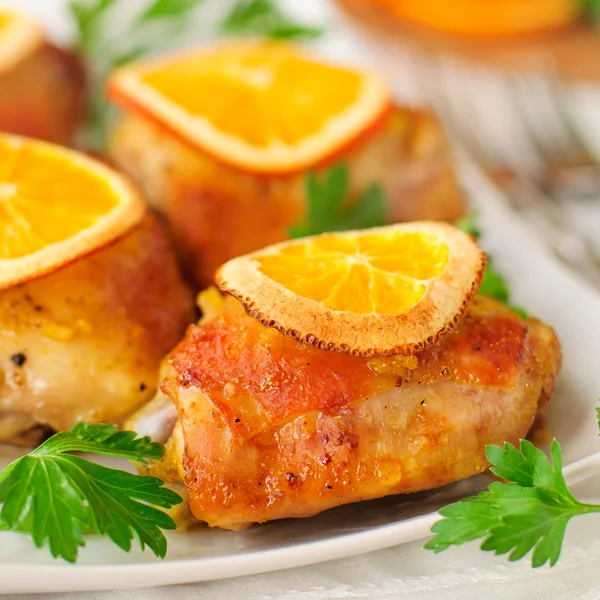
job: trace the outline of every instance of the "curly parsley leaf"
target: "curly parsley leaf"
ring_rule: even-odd
[[[281,39],[313,38],[322,35],[323,29],[304,25],[293,20],[284,13],[278,6],[275,0],[238,0],[226,16],[220,26],[222,33],[241,36],[254,36]]]
[[[305,180],[305,188],[307,211],[306,219],[291,227],[289,231],[291,237],[296,238],[328,232],[362,229],[386,225],[387,202],[381,188],[376,184],[370,184],[349,208],[346,204],[349,193],[349,172],[346,165],[341,164],[334,167],[318,178],[313,172],[308,173]]]
[[[166,540],[162,530],[173,530],[177,527],[168,515],[156,507],[168,509],[183,501],[177,493],[163,487],[164,482],[158,478],[138,475],[96,464],[69,452],[81,451],[124,458],[143,463],[161,458],[165,451],[163,446],[153,442],[147,437],[137,438],[134,432],[125,431],[119,432],[115,426],[78,424],[70,431],[56,434],[30,453],[14,461],[0,473],[0,530],[30,534],[37,548],[48,545],[53,556],[73,562],[77,559],[79,548],[85,545],[85,534],[94,533],[107,536],[123,550],[130,551],[132,539],[137,538],[143,550],[147,545],[158,557],[164,557],[166,552]]]
[[[570,493],[562,474],[562,459],[560,444],[554,439],[550,448],[552,463],[540,449],[525,440],[521,440],[519,449],[507,443],[502,447],[490,444],[486,450],[486,457],[492,465],[491,471],[508,483],[493,482],[486,491],[443,508],[438,513],[444,518],[433,525],[432,532],[436,534],[424,547],[438,553],[452,546],[483,538],[482,549],[500,555],[509,553],[509,561],[519,560],[532,551],[532,565],[537,568],[548,562],[553,566],[559,558],[566,527],[571,518],[600,511],[600,505],[582,504]]]

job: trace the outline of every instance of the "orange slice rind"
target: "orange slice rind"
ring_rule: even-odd
[[[117,239],[140,222],[146,210],[145,204],[140,195],[125,178],[97,161],[76,152],[44,142],[0,133],[0,290],[46,274]]]
[[[36,50],[44,41],[43,31],[36,21],[23,13],[7,9],[0,8],[0,73],[4,72],[9,70]]]
[[[224,162],[245,171],[267,173],[292,173],[308,168],[338,152],[380,121],[390,105],[390,92],[384,79],[373,73],[361,72],[314,60],[292,47],[281,43],[238,42],[184,53],[161,59],[130,64],[116,71],[109,81],[109,94],[115,101],[156,121],[195,147]]]
[[[486,263],[486,256],[469,235],[448,224],[424,221],[394,225],[367,230],[327,234],[285,242],[229,261],[217,272],[216,281],[220,289],[236,297],[244,306],[249,315],[287,335],[325,350],[340,351],[364,356],[411,355],[422,350],[456,325],[479,287]]]

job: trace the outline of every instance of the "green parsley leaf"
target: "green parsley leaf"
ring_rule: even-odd
[[[45,455],[49,453],[59,453],[76,451],[93,453],[124,458],[146,464],[146,459],[158,460],[164,456],[165,449],[161,444],[154,442],[148,437],[137,438],[137,433],[130,431],[118,431],[115,425],[101,424],[91,425],[84,423],[78,423],[70,431],[57,433],[31,452],[29,456]]]
[[[387,224],[387,203],[382,190],[377,184],[370,184],[350,208],[345,206],[349,191],[349,172],[346,165],[340,164],[331,169],[319,178],[312,172],[308,173],[305,180],[305,192],[307,200],[307,216],[306,220],[296,224],[289,231],[291,237],[296,238],[328,232],[370,228]]]
[[[147,546],[159,557],[164,557],[166,552],[166,540],[162,531],[175,529],[176,525],[168,515],[156,507],[168,509],[182,501],[179,495],[163,486],[164,482],[158,478],[138,475],[96,464],[70,453],[76,451],[119,457],[143,463],[161,458],[165,451],[162,445],[152,442],[149,437],[137,438],[134,432],[118,431],[115,425],[95,425],[79,424],[69,431],[56,434],[30,453],[14,461],[0,473],[0,529],[29,534],[38,548],[48,544],[52,555],[75,563],[79,548],[85,545],[85,535],[91,533],[106,535],[123,550],[130,551],[132,539],[137,538],[143,550]]]
[[[87,119],[80,133],[80,142],[84,147],[101,152],[105,145],[106,133],[113,114],[110,106],[106,101],[104,91],[104,82],[110,72],[115,68],[147,54],[156,49],[162,49],[168,46],[169,39],[178,37],[183,29],[191,22],[190,15],[204,0],[147,0],[146,8],[137,16],[133,16],[124,25],[127,31],[124,36],[122,29],[116,32],[110,14],[115,15],[119,9],[125,7],[127,0],[71,0],[68,6],[76,35],[76,47],[88,64],[89,70]]]
[[[522,558],[532,551],[532,565],[537,568],[548,562],[553,566],[559,558],[566,527],[572,517],[600,511],[600,505],[581,504],[569,491],[562,474],[562,459],[560,444],[554,439],[550,448],[552,463],[540,449],[525,440],[521,440],[519,449],[507,443],[502,447],[490,444],[486,449],[487,460],[492,464],[491,471],[508,483],[494,482],[484,491],[473,497],[467,498],[443,508],[438,513],[444,518],[433,525],[432,532],[436,534],[424,547],[438,553],[452,546],[483,538],[482,549],[500,554],[510,553],[509,560],[514,561]]]
[[[71,0],[68,5],[68,9],[75,26],[77,38],[77,44],[80,49],[84,50],[93,47],[97,41],[99,33],[99,28],[98,24],[101,18],[103,18],[110,8],[115,5],[118,0]]]
[[[581,0],[581,3],[584,14],[590,17],[594,21],[600,25],[600,0]]]
[[[147,6],[138,19],[138,23],[142,24],[152,20],[170,19],[176,17],[187,16],[191,10],[195,9],[203,0],[155,0]]]
[[[484,296],[489,296],[509,306],[510,309],[524,319],[528,318],[528,312],[520,307],[511,305],[510,300],[510,289],[506,280],[496,269],[493,263],[493,259],[488,254],[488,261],[484,275],[478,293]],[[471,213],[455,222],[456,227],[478,239],[482,236],[481,232],[477,225],[477,213]]]
[[[455,222],[455,226],[465,232],[477,239],[481,238],[481,232],[477,225],[477,221],[478,213],[472,212],[463,217]]]
[[[494,268],[493,261],[488,258],[488,262],[479,290],[479,294],[492,297],[505,304],[509,304],[510,297],[510,293],[508,285],[504,277]]]
[[[323,29],[303,25],[292,20],[282,12],[274,0],[238,0],[222,22],[220,26],[221,32],[229,35],[250,36],[284,39],[313,38],[322,35]]]

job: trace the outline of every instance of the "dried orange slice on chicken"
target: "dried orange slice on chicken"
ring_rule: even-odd
[[[270,173],[295,172],[314,165],[350,143],[380,120],[390,105],[390,94],[385,81],[375,74],[359,72],[313,60],[292,47],[279,43],[237,43],[199,51],[193,51],[161,60],[135,63],[116,71],[109,82],[109,94],[115,101],[154,119],[196,147],[221,160],[246,171]]]
[[[36,21],[27,16],[26,14],[6,9],[0,9],[0,73],[9,70],[15,65],[27,57],[43,43],[44,39],[42,30]]]
[[[249,314],[263,323],[299,340],[326,349],[366,355],[412,354],[430,345],[458,322],[479,286],[487,259],[470,236],[448,224],[424,221],[351,232],[333,233],[286,242],[231,260],[221,267],[216,276],[218,286],[240,300]]]
[[[50,144],[26,138],[0,134],[0,289],[38,277],[93,251],[120,237],[141,221],[145,211],[144,202],[132,186],[120,175],[98,162],[78,153]]]

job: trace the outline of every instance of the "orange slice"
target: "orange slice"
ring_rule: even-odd
[[[19,62],[27,57],[43,43],[44,39],[42,30],[38,23],[25,14],[11,10],[5,9],[0,9],[0,73],[9,70]]]
[[[379,0],[404,19],[412,21],[420,25],[452,34],[482,36],[501,36],[533,33],[553,29],[571,24],[581,15],[581,2],[574,0],[401,0]]]
[[[285,242],[230,261],[219,270],[216,277],[218,286],[241,301],[249,315],[289,336],[323,349],[378,356],[397,354],[411,355],[430,345],[458,322],[479,286],[487,259],[471,237],[451,225],[439,222],[414,222],[366,230],[328,234]]]
[[[109,94],[115,101],[147,115],[170,129],[187,142],[221,160],[246,171],[272,173],[294,172],[304,169],[332,155],[379,121],[390,105],[390,94],[385,81],[375,74],[359,72],[313,60],[292,47],[278,43],[237,43],[152,61],[129,65],[115,72],[109,81]]]
[[[145,204],[133,187],[120,175],[98,162],[78,153],[47,143],[0,133],[0,289],[38,277],[99,248],[124,234],[140,221],[145,211]]]

